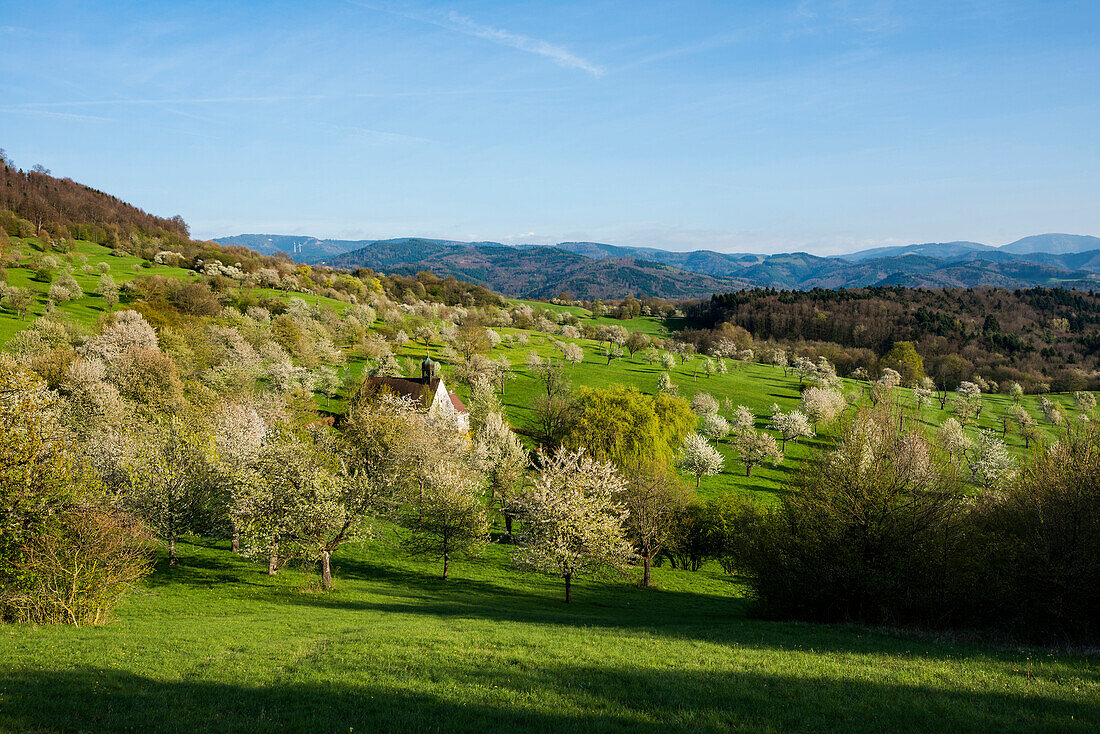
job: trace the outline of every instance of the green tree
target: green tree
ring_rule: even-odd
[[[896,370],[901,376],[903,384],[908,385],[914,384],[924,377],[924,370],[923,361],[912,342],[906,341],[894,342],[891,349],[883,358],[881,364],[882,368],[890,368]]]
[[[564,444],[572,448],[583,448],[596,460],[613,462],[621,466],[646,459],[669,461],[685,436],[695,428],[696,417],[686,400],[668,395],[650,396],[633,387],[617,386],[607,388],[580,387],[575,396],[576,416]]]
[[[643,564],[642,586],[651,585],[651,563],[670,541],[677,527],[681,515],[691,500],[691,494],[683,485],[679,477],[664,464],[648,461],[628,468],[625,472],[626,484],[616,499],[627,511],[625,526],[626,532]]]

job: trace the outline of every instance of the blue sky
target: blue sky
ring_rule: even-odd
[[[966,239],[999,244],[1042,231],[1100,234],[1100,2],[861,1],[725,2],[119,2],[0,2],[0,144],[21,167],[38,163],[162,215],[182,214],[200,238],[256,231],[356,239],[413,235],[512,242],[598,241],[685,250],[837,252],[876,245]]]

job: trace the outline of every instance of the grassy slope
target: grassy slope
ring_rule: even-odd
[[[410,561],[384,549],[345,549],[334,564],[339,588],[326,596],[310,592],[311,577],[289,571],[273,580],[226,550],[184,544],[182,567],[160,567],[144,592],[131,596],[112,625],[100,628],[0,628],[0,731],[80,731],[167,730],[197,732],[308,731],[702,731],[840,730],[845,731],[1095,731],[1100,724],[1100,664],[1094,659],[944,642],[902,634],[845,627],[767,622],[749,618],[737,582],[708,572],[655,570],[660,590],[642,590],[625,581],[581,581],[574,605],[563,605],[558,581],[509,569],[506,547],[493,546],[482,558],[458,562],[449,582],[436,580],[437,565]]]
[[[492,546],[483,558],[459,563],[451,583],[436,581],[434,565],[409,560],[389,548],[345,549],[336,555],[337,592],[322,596],[303,589],[312,579],[291,571],[274,580],[223,549],[190,546],[181,568],[160,567],[143,592],[130,596],[113,625],[96,629],[6,627],[0,630],[0,731],[102,731],[158,728],[194,731],[477,730],[515,727],[561,731],[822,729],[865,730],[1091,730],[1100,725],[1100,664],[1094,659],[944,643],[859,628],[774,623],[750,619],[740,585],[713,567],[695,574],[663,568],[654,572],[660,591],[643,591],[624,581],[582,581],[573,607],[562,605],[557,581],[511,570],[506,547]],[[772,367],[748,364],[722,376],[693,380],[688,367],[674,370],[673,377],[686,397],[701,389],[754,408],[762,428],[773,401],[788,409],[798,404],[797,381]],[[790,447],[781,467],[760,467],[749,480],[731,456],[723,474],[703,480],[702,495],[735,489],[774,498],[791,468],[829,435]],[[606,365],[593,342],[584,341],[586,361],[568,372],[576,385],[634,384],[652,393],[659,369],[634,358]],[[517,367],[505,398],[510,420],[521,425],[536,386],[523,365],[527,351],[557,354],[547,338],[531,333],[532,346],[500,349]],[[117,282],[134,276],[133,264],[81,244],[91,263],[106,260]],[[59,308],[90,324],[102,313],[100,299],[91,296]],[[1008,400],[990,395],[982,423],[991,427]],[[22,325],[6,312],[0,316],[0,342]],[[628,327],[659,334],[662,324],[641,318]],[[139,271],[184,278],[185,270],[159,267]],[[930,408],[923,417],[934,425],[945,417]],[[31,273],[11,268],[8,279],[16,282]],[[422,357],[421,347],[409,344],[402,355]],[[83,287],[92,291],[95,279],[76,274]]]
[[[796,376],[773,366],[732,361],[728,375],[693,376],[693,362],[677,366],[670,374],[681,395],[689,399],[698,391],[708,392],[719,400],[728,397],[734,405],[745,404],[757,414],[757,428],[766,429],[773,403],[787,411],[800,406],[801,395]],[[822,427],[817,436],[787,445],[786,459],[777,466],[765,465],[754,468],[752,477],[747,477],[735,453],[725,440],[718,447],[727,459],[722,474],[702,479],[699,493],[704,496],[731,490],[755,493],[765,501],[784,491],[791,469],[815,451],[830,444],[834,435],[830,427]],[[608,363],[601,355],[602,344],[589,340],[575,340],[584,347],[585,361],[565,370],[574,385],[605,387],[615,384],[634,385],[644,392],[654,394],[658,375],[663,371],[659,365],[648,365],[637,355]],[[540,388],[525,366],[526,355],[532,350],[547,358],[559,356],[550,339],[531,332],[531,343],[523,347],[499,347],[492,355],[506,354],[513,364],[516,379],[508,383],[504,401],[510,422],[519,427],[531,420],[530,404]],[[1005,395],[986,395],[979,426],[1000,433],[1000,417],[1012,402]],[[940,410],[938,402],[923,410],[922,420],[930,429],[939,425],[952,413]],[[1037,396],[1026,396],[1022,403],[1037,420],[1041,419]],[[1068,413],[1074,414],[1070,395],[1051,395],[1051,399],[1060,402]],[[1012,449],[1023,453],[1023,441],[1011,433],[1006,440]],[[912,405],[911,390],[897,390],[903,404]],[[844,379],[845,390],[861,390],[865,384]],[[410,347],[405,353],[422,356],[422,347]],[[465,397],[465,391],[459,386],[456,391]]]
[[[195,273],[187,269],[154,264],[132,255],[113,256],[108,248],[89,242],[79,241],[71,259],[65,254],[54,252],[42,253],[35,238],[25,240],[13,239],[13,249],[22,262],[29,263],[36,257],[50,254],[65,264],[72,265],[75,278],[85,293],[84,297],[75,301],[57,305],[57,312],[73,317],[79,323],[90,326],[107,311],[105,304],[94,292],[98,286],[99,273],[85,276],[74,256],[85,255],[88,264],[95,266],[106,262],[110,267],[109,273],[118,285],[138,277],[149,277],[155,275],[182,280],[197,277]],[[21,267],[7,268],[7,282],[13,286],[30,288],[38,293],[38,301],[25,321],[21,321],[15,313],[6,308],[0,310],[0,345],[45,312],[47,292],[50,284],[33,280],[34,270]],[[257,296],[272,297],[288,300],[292,297],[304,298],[312,305],[317,304],[342,312],[349,304],[333,299],[316,295],[289,293],[272,289],[254,288],[251,292]]]
[[[110,267],[109,273],[118,286],[134,278],[155,275],[179,279],[194,277],[193,273],[185,269],[158,265],[143,268],[143,259],[129,255],[114,257],[108,248],[90,242],[78,241],[73,256],[84,255],[91,266],[106,262]],[[0,311],[0,344],[5,343],[13,335],[27,326],[36,318],[45,313],[47,292],[50,284],[33,280],[34,270],[21,267],[7,268],[8,285],[33,289],[37,294],[37,302],[25,321],[20,320],[14,312],[6,308]],[[99,282],[99,274],[85,276],[77,262],[73,267],[74,277],[86,294],[82,299],[57,305],[57,311],[86,326],[92,326],[107,310],[103,300],[94,294]],[[73,264],[76,260],[58,252],[41,253],[36,238],[28,238],[24,240],[13,239],[13,250],[23,262],[29,263],[35,256],[52,255],[64,264]]]

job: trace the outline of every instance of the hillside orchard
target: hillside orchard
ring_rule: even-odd
[[[357,720],[344,689],[378,696],[358,710],[375,727],[439,727],[457,703],[476,704],[455,726],[472,729],[500,723],[489,710],[508,710],[532,728],[606,729],[618,725],[779,728],[796,724],[775,702],[705,702],[699,693],[737,668],[743,685],[775,687],[782,698],[808,678],[837,678],[819,690],[828,727],[871,728],[866,714],[901,689],[879,725],[967,722],[990,728],[1096,725],[1100,710],[1094,659],[1072,655],[1045,658],[1021,678],[1019,655],[882,633],[749,620],[747,608],[774,618],[928,629],[978,629],[1013,639],[1094,644],[1100,630],[1100,431],[1093,392],[1040,392],[971,372],[949,382],[929,378],[913,345],[892,344],[875,364],[844,369],[809,343],[760,341],[733,324],[686,332],[674,305],[515,302],[453,280],[342,273],[141,234],[105,244],[22,228],[7,240],[0,320],[0,615],[18,631],[0,638],[0,729],[75,729],[75,696],[91,695],[97,674],[120,706],[90,705],[102,729],[132,727],[134,712],[149,705],[133,687],[180,686],[181,649],[219,669],[188,691],[162,691],[185,705],[176,721],[196,730],[245,728],[245,714],[291,716],[291,729],[330,728],[326,715],[291,702],[316,694],[340,722]],[[428,355],[467,407],[468,432],[451,411],[429,416],[415,399],[359,389],[365,377],[418,376]],[[959,688],[948,706],[914,700]],[[651,691],[649,706],[627,703],[641,690]],[[99,627],[103,630],[67,632],[54,624]],[[268,683],[295,688],[279,700]],[[54,703],[32,690],[60,691]]]

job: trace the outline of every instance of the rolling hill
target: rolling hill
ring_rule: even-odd
[[[627,296],[654,296],[671,299],[704,297],[712,293],[746,287],[745,281],[688,272],[659,263],[628,257],[595,259],[553,247],[516,248],[497,244],[458,245],[429,240],[392,240],[377,242],[357,250],[327,259],[325,263],[333,267],[349,269],[365,267],[380,271],[409,275],[428,270],[442,277],[451,277],[484,285],[507,295],[526,298],[553,298],[566,291],[578,298],[611,298]]]
[[[368,268],[382,272],[413,274],[423,270],[474,282],[516,297],[550,298],[566,290],[579,298],[614,298],[628,295],[691,298],[748,287],[769,287],[781,289],[847,288],[883,285],[909,285],[928,288],[990,286],[1010,287],[1055,286],[1090,288],[1100,286],[1100,238],[1082,235],[1044,234],[1025,238],[1001,247],[966,241],[875,248],[841,256],[821,256],[798,252],[768,255],[706,251],[681,252],[589,242],[565,242],[554,246],[522,245],[420,238],[350,241],[260,234],[218,238],[219,243],[245,246],[267,255],[282,252],[300,262],[316,262],[343,269]]]

